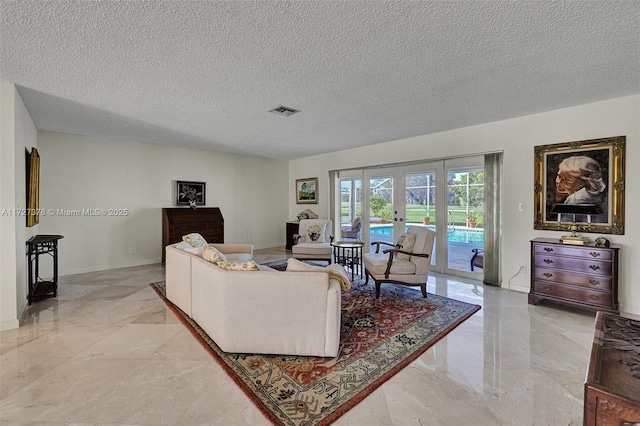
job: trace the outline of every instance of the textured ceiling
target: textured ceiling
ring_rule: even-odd
[[[285,159],[351,148],[640,93],[640,1],[518,1],[500,2],[470,1],[70,1],[0,0],[0,79],[15,83],[38,129]],[[302,111],[288,118],[267,112],[282,104]]]

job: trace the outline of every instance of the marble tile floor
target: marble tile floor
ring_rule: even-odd
[[[30,306],[20,329],[0,332],[0,425],[265,425],[270,423],[176,318],[147,284],[164,279],[164,266],[157,264],[61,277],[58,297],[39,301]],[[334,423],[340,425],[576,425],[582,424],[583,387],[589,350],[593,335],[594,314],[546,305],[527,305],[527,294],[484,286],[478,282],[433,273],[428,280],[428,292],[482,305],[482,309]],[[262,263],[286,257],[284,249],[256,250],[255,259]]]

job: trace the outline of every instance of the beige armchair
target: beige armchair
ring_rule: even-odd
[[[294,243],[292,250],[292,257],[301,260],[314,260],[327,261],[330,265],[332,262],[332,248],[330,244],[334,238],[331,234],[333,230],[331,220],[323,219],[304,219],[300,221],[298,234],[293,235]]]
[[[435,232],[427,228],[416,226],[409,226],[406,234],[416,234],[415,243],[411,252],[397,249],[391,243],[377,242],[372,242],[371,245],[376,245],[375,253],[367,253],[363,255],[367,284],[370,276],[375,282],[376,290],[376,298],[379,298],[380,288],[382,282],[411,286],[420,286],[423,296],[427,298],[426,283],[431,262],[431,258],[435,237]],[[396,258],[399,252],[410,256],[408,260]],[[380,245],[387,245],[392,247],[380,252]]]

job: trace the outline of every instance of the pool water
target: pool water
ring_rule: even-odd
[[[482,229],[459,227],[454,227],[449,229],[448,234],[448,242],[450,243],[469,244],[482,246],[484,234]],[[383,225],[379,226],[372,226],[369,232],[373,235],[378,235],[391,237],[393,233],[393,225]],[[435,230],[435,226],[427,226],[430,230]]]

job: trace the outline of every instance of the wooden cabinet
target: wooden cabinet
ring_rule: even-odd
[[[182,241],[182,236],[187,234],[196,232],[202,235],[208,243],[224,243],[224,219],[219,208],[214,208],[200,207],[194,210],[190,208],[162,208],[162,262],[165,262],[165,247],[170,244]]]
[[[531,241],[531,287],[528,300],[531,305],[540,300],[548,300],[595,310],[600,310],[615,313],[619,313],[618,294],[618,258],[619,246],[613,245],[609,247],[597,247],[592,244],[583,246],[565,245],[554,239],[537,238]]]
[[[640,425],[640,377],[638,377],[638,367],[640,363],[640,322],[616,315],[598,311],[596,318],[595,333],[588,366],[584,392],[584,425]]]
[[[297,221],[288,221],[290,222],[286,222],[286,249],[291,251],[294,244],[293,235],[298,233],[299,229],[299,222]]]

